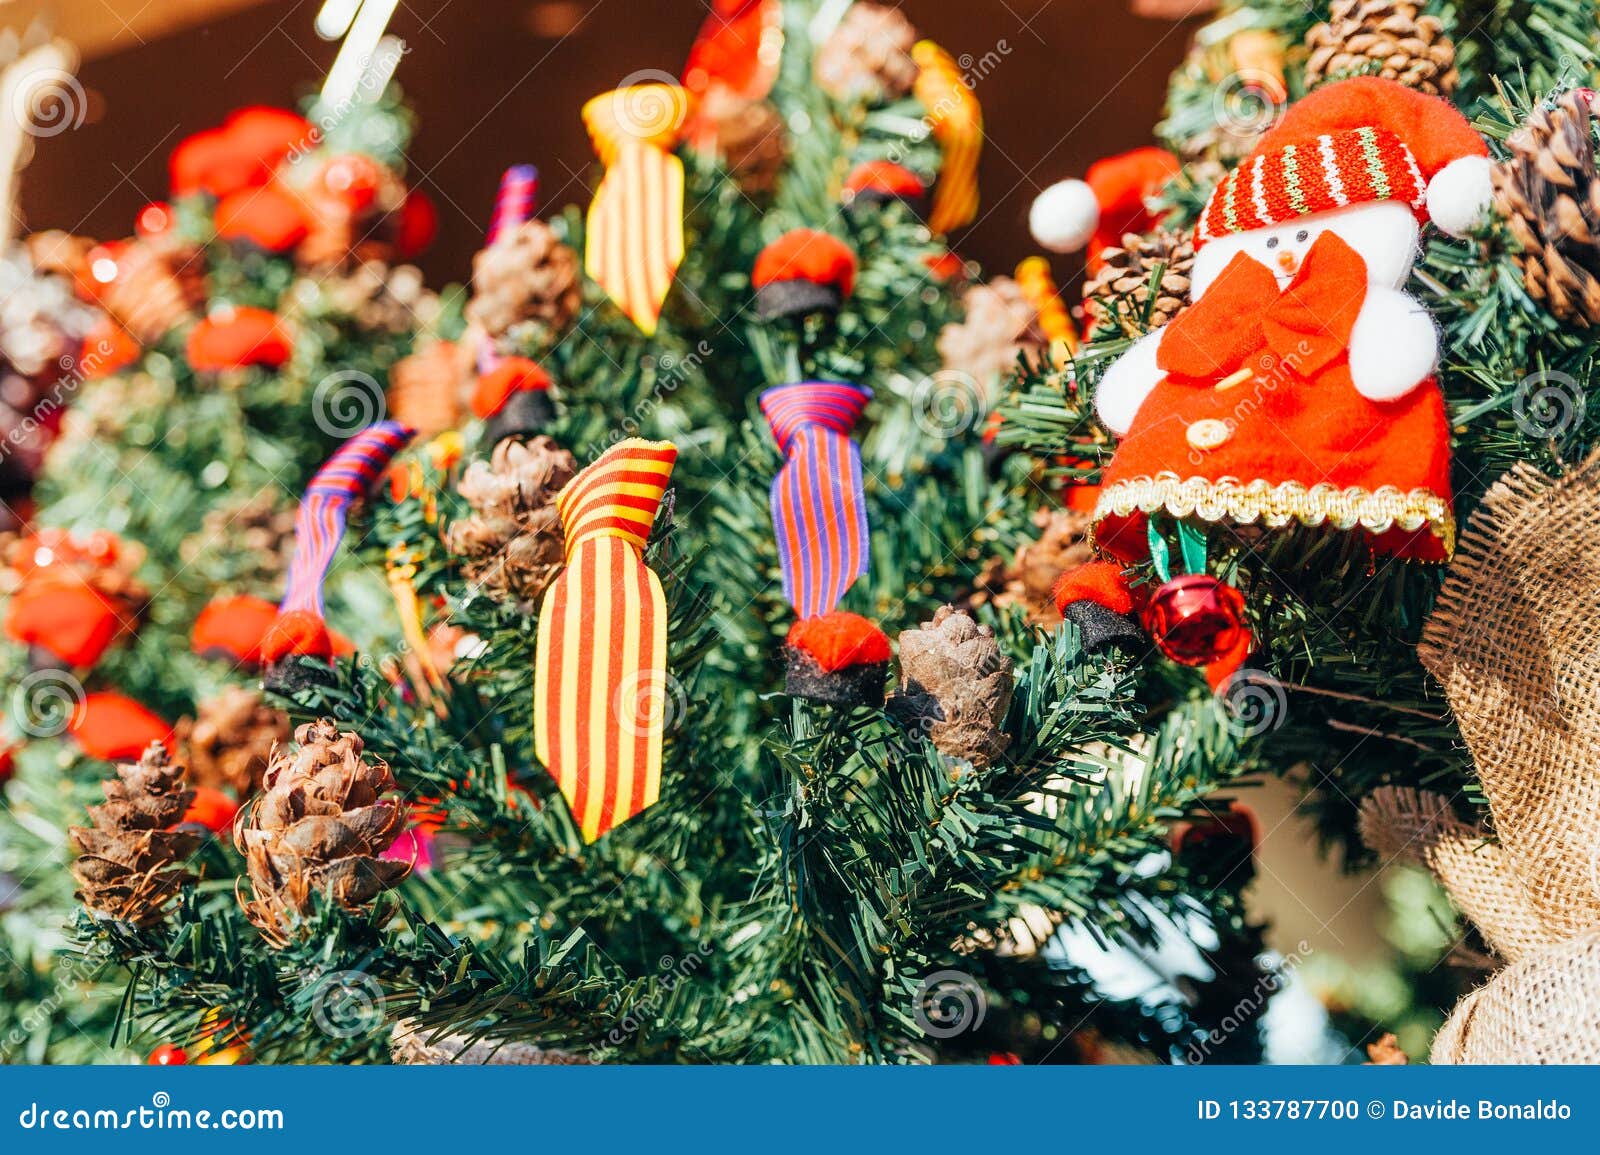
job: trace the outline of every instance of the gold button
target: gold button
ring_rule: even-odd
[[[1226,423],[1217,419],[1202,419],[1189,425],[1186,432],[1186,439],[1193,449],[1203,451],[1217,449],[1231,440],[1232,433]]]

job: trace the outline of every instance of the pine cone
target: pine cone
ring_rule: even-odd
[[[1121,246],[1102,250],[1103,266],[1083,290],[1085,311],[1094,325],[1134,338],[1172,321],[1186,307],[1195,255],[1191,239],[1174,232],[1159,230],[1149,235],[1125,234]]]
[[[323,271],[315,282],[334,310],[353,317],[360,328],[367,331],[403,334],[432,328],[443,309],[438,295],[427,288],[420,270],[410,265],[391,266],[380,260],[366,260],[349,269],[336,268]]]
[[[1094,555],[1087,539],[1089,515],[1077,511],[1040,509],[1034,514],[1034,524],[1041,530],[1038,540],[1021,548],[1010,565],[997,558],[991,561],[980,578],[978,591],[967,601],[974,607],[991,602],[999,609],[1015,605],[1023,607],[1030,624],[1053,630],[1062,620],[1053,595],[1054,588],[1062,574],[1092,560]]]
[[[581,304],[580,262],[576,251],[559,241],[551,228],[540,220],[530,220],[502,234],[493,245],[480,251],[474,258],[473,296],[466,309],[467,320],[480,328],[507,353],[527,341],[543,346],[552,343],[572,323]]]
[[[1557,99],[1553,109],[1540,109],[1505,141],[1512,156],[1492,167],[1496,209],[1522,249],[1516,257],[1528,293],[1558,318],[1583,328],[1600,322],[1600,181],[1597,177],[1591,129],[1592,107],[1578,92],[1570,92]]]
[[[1011,662],[1000,650],[989,627],[978,625],[965,613],[947,605],[938,610],[932,622],[899,635],[901,688],[887,707],[904,724],[923,727],[935,746],[948,757],[965,760],[980,768],[989,765],[1011,742],[1002,728],[1014,686]]]
[[[578,471],[574,457],[551,439],[540,435],[528,442],[505,440],[495,446],[490,462],[474,461],[458,484],[458,491],[476,513],[451,525],[447,541],[451,550],[466,559],[465,575],[495,598],[510,600],[530,610],[564,564],[564,535],[553,499]]]
[[[259,790],[272,753],[279,743],[288,741],[292,733],[285,713],[266,706],[260,692],[230,685],[215,696],[200,702],[194,717],[181,719],[176,729],[176,742],[188,761],[190,781],[197,786],[230,791],[236,798],[247,799]]]
[[[1311,54],[1305,68],[1305,82],[1308,90],[1325,81],[1353,75],[1378,75],[1432,95],[1449,97],[1458,85],[1454,46],[1438,17],[1421,14],[1422,5],[1414,0],[1332,0],[1327,21],[1311,28],[1305,39]]]
[[[167,241],[139,240],[129,243],[116,257],[117,272],[114,280],[101,291],[100,302],[107,312],[142,345],[155,345],[170,331],[195,319],[206,298],[204,253],[198,248]]]
[[[243,904],[248,918],[272,939],[285,942],[293,936],[297,917],[310,913],[317,893],[351,911],[367,905],[407,876],[409,864],[378,857],[397,837],[406,823],[406,808],[384,797],[398,788],[385,763],[364,760],[362,740],[354,733],[340,731],[330,719],[301,725],[295,732],[296,749],[275,751],[264,776],[265,793],[250,806],[245,824],[236,831],[236,843],[246,859],[254,900]]]
[[[276,488],[211,509],[204,514],[200,529],[180,542],[180,556],[187,566],[199,566],[211,585],[242,586],[259,589],[272,589],[281,585],[294,549],[296,507]]]
[[[530,1043],[512,1041],[500,1043],[477,1039],[468,1034],[460,1033],[435,1038],[411,1020],[402,1020],[393,1027],[391,1038],[391,1055],[394,1063],[402,1065],[589,1065],[593,1060],[573,1052],[550,1049]]]
[[[898,8],[867,2],[855,3],[816,53],[815,76],[820,87],[837,101],[861,100],[875,105],[900,99],[911,92],[919,71],[910,53],[918,38],[914,27]]]
[[[436,341],[424,349],[400,360],[391,367],[386,400],[389,416],[415,429],[424,440],[456,427],[465,415],[462,393],[467,379],[468,367],[457,344],[446,341]]]
[[[767,196],[774,192],[789,155],[788,135],[783,119],[770,102],[743,100],[727,95],[720,89],[713,89],[702,108],[702,113],[712,126],[717,150],[741,189],[749,196]]]
[[[183,764],[170,762],[165,746],[155,741],[136,762],[116,766],[116,777],[103,782],[104,804],[87,808],[93,827],[71,827],[70,838],[81,855],[70,868],[81,887],[77,895],[88,909],[101,916],[143,927],[161,921],[168,901],[193,877],[181,864],[199,847],[201,836],[189,830],[173,829],[193,802],[194,792],[185,786]]]
[[[945,371],[969,376],[983,390],[1006,378],[1015,369],[1019,352],[1042,350],[1048,344],[1038,326],[1038,314],[1015,280],[1001,275],[986,283],[973,285],[963,296],[963,320],[944,325],[936,343]]]

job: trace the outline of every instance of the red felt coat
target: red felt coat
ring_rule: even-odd
[[[1375,402],[1359,394],[1351,382],[1348,351],[1352,328],[1366,296],[1368,273],[1363,259],[1335,234],[1326,232],[1313,244],[1298,275],[1281,293],[1270,269],[1244,254],[1235,257],[1204,296],[1165,330],[1156,360],[1166,375],[1142,403],[1105,473],[1095,516],[1096,541],[1106,553],[1128,562],[1147,557],[1146,515],[1153,512],[1214,522],[1331,525],[1368,532],[1377,551],[1420,560],[1444,560],[1453,548],[1448,423],[1442,395],[1431,377],[1397,401]]]

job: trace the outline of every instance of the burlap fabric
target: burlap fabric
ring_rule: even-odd
[[[1363,805],[1363,828],[1378,848],[1392,855],[1401,848],[1436,871],[1460,907],[1510,965],[1459,1004],[1435,1041],[1432,1061],[1469,1063],[1600,1063],[1600,454],[1558,480],[1521,465],[1495,484],[1467,526],[1434,613],[1425,628],[1418,656],[1442,685],[1476,765],[1490,808],[1494,841],[1451,816],[1441,799],[1379,791]]]

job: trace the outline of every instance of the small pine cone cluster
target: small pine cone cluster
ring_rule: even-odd
[[[944,370],[968,376],[983,390],[992,389],[1016,369],[1018,354],[1026,351],[1035,352],[1044,348],[1047,343],[1039,327],[1038,313],[1017,282],[1008,277],[998,276],[986,283],[973,285],[962,297],[963,320],[945,325],[936,342]]]
[[[478,461],[469,466],[458,485],[458,491],[475,513],[452,524],[447,541],[451,550],[466,560],[465,575],[495,598],[510,601],[530,610],[564,565],[564,534],[553,499],[578,471],[574,456],[548,437],[538,436],[527,442],[508,439],[497,444],[489,462]]]
[[[1539,109],[1505,141],[1511,157],[1492,167],[1496,209],[1521,247],[1516,259],[1528,293],[1558,318],[1583,328],[1600,323],[1600,180],[1596,171],[1592,132],[1593,108],[1580,92],[1569,92],[1556,100],[1553,107]]]
[[[751,197],[770,196],[775,190],[789,155],[788,134],[782,117],[770,102],[745,100],[725,94],[722,89],[714,89],[702,104],[702,114],[712,127],[717,151],[740,188]]]
[[[899,634],[901,689],[888,703],[889,711],[905,725],[922,728],[939,752],[981,768],[990,764],[1010,744],[1010,737],[1002,728],[1015,685],[1010,661],[1000,650],[989,627],[979,625],[965,613],[947,605],[938,610],[932,622]]]
[[[898,8],[874,3],[854,3],[836,28],[818,50],[815,62],[815,77],[819,86],[836,100],[886,104],[911,93],[919,71],[911,53],[917,39],[916,29]]]
[[[144,928],[162,920],[167,904],[192,877],[182,864],[200,846],[200,833],[176,828],[195,796],[186,784],[184,765],[172,762],[163,744],[155,741],[136,762],[116,766],[116,777],[103,781],[104,804],[87,808],[93,827],[72,827],[69,835],[80,856],[71,867],[80,887],[78,898],[94,914]]]
[[[473,262],[473,296],[466,309],[467,319],[507,352],[526,341],[543,347],[552,343],[571,325],[581,305],[580,261],[576,252],[557,238],[553,230],[541,220],[530,220],[506,231],[490,246],[478,252]]]
[[[117,253],[115,278],[101,291],[100,303],[110,315],[142,345],[155,345],[170,331],[196,318],[206,298],[205,257],[199,248],[166,240],[141,239],[130,243]]]
[[[992,559],[979,579],[978,588],[968,603],[974,606],[991,603],[998,608],[1021,606],[1030,624],[1053,630],[1062,620],[1053,595],[1054,588],[1063,573],[1093,560],[1093,551],[1087,539],[1089,515],[1074,510],[1060,509],[1042,509],[1035,512],[1034,523],[1039,530],[1038,539],[1022,547],[1009,564],[999,558]]]
[[[205,512],[199,530],[183,539],[178,552],[187,566],[199,566],[209,581],[216,585],[271,589],[281,585],[294,549],[296,506],[274,487],[240,501],[229,502]]]
[[[1169,323],[1187,306],[1195,255],[1192,241],[1185,235],[1161,229],[1147,235],[1124,234],[1121,246],[1102,250],[1102,266],[1083,288],[1084,310],[1093,326],[1134,338]]]
[[[1307,89],[1329,80],[1354,75],[1378,75],[1432,95],[1450,97],[1458,83],[1454,44],[1445,34],[1440,18],[1422,14],[1423,5],[1415,0],[1333,0],[1327,21],[1310,28],[1305,41],[1310,54],[1304,69]]]
[[[260,692],[230,685],[213,697],[200,701],[194,716],[182,719],[176,729],[176,740],[188,763],[190,780],[194,785],[229,791],[238,799],[248,799],[260,789],[273,750],[292,736],[286,714],[266,705]]]
[[[437,341],[395,363],[390,370],[386,401],[389,416],[416,430],[425,439],[457,427],[467,413],[463,394],[469,379],[470,363],[463,355],[463,347],[448,341]]]
[[[438,295],[427,288],[421,271],[412,265],[392,266],[381,260],[365,260],[348,269],[329,269],[318,278],[318,284],[328,303],[339,312],[354,318],[360,328],[369,332],[383,332],[398,335],[431,328],[440,316],[442,305]]]
[[[296,728],[294,749],[281,749],[272,756],[263,778],[264,792],[249,808],[246,819],[236,830],[236,844],[245,857],[254,899],[243,904],[249,920],[276,942],[294,938],[297,919],[310,913],[317,894],[351,911],[368,905],[408,875],[409,863],[379,857],[397,838],[406,823],[406,809],[389,797],[398,789],[386,763],[364,759],[362,741],[354,732],[340,732],[332,720],[322,719]]]

